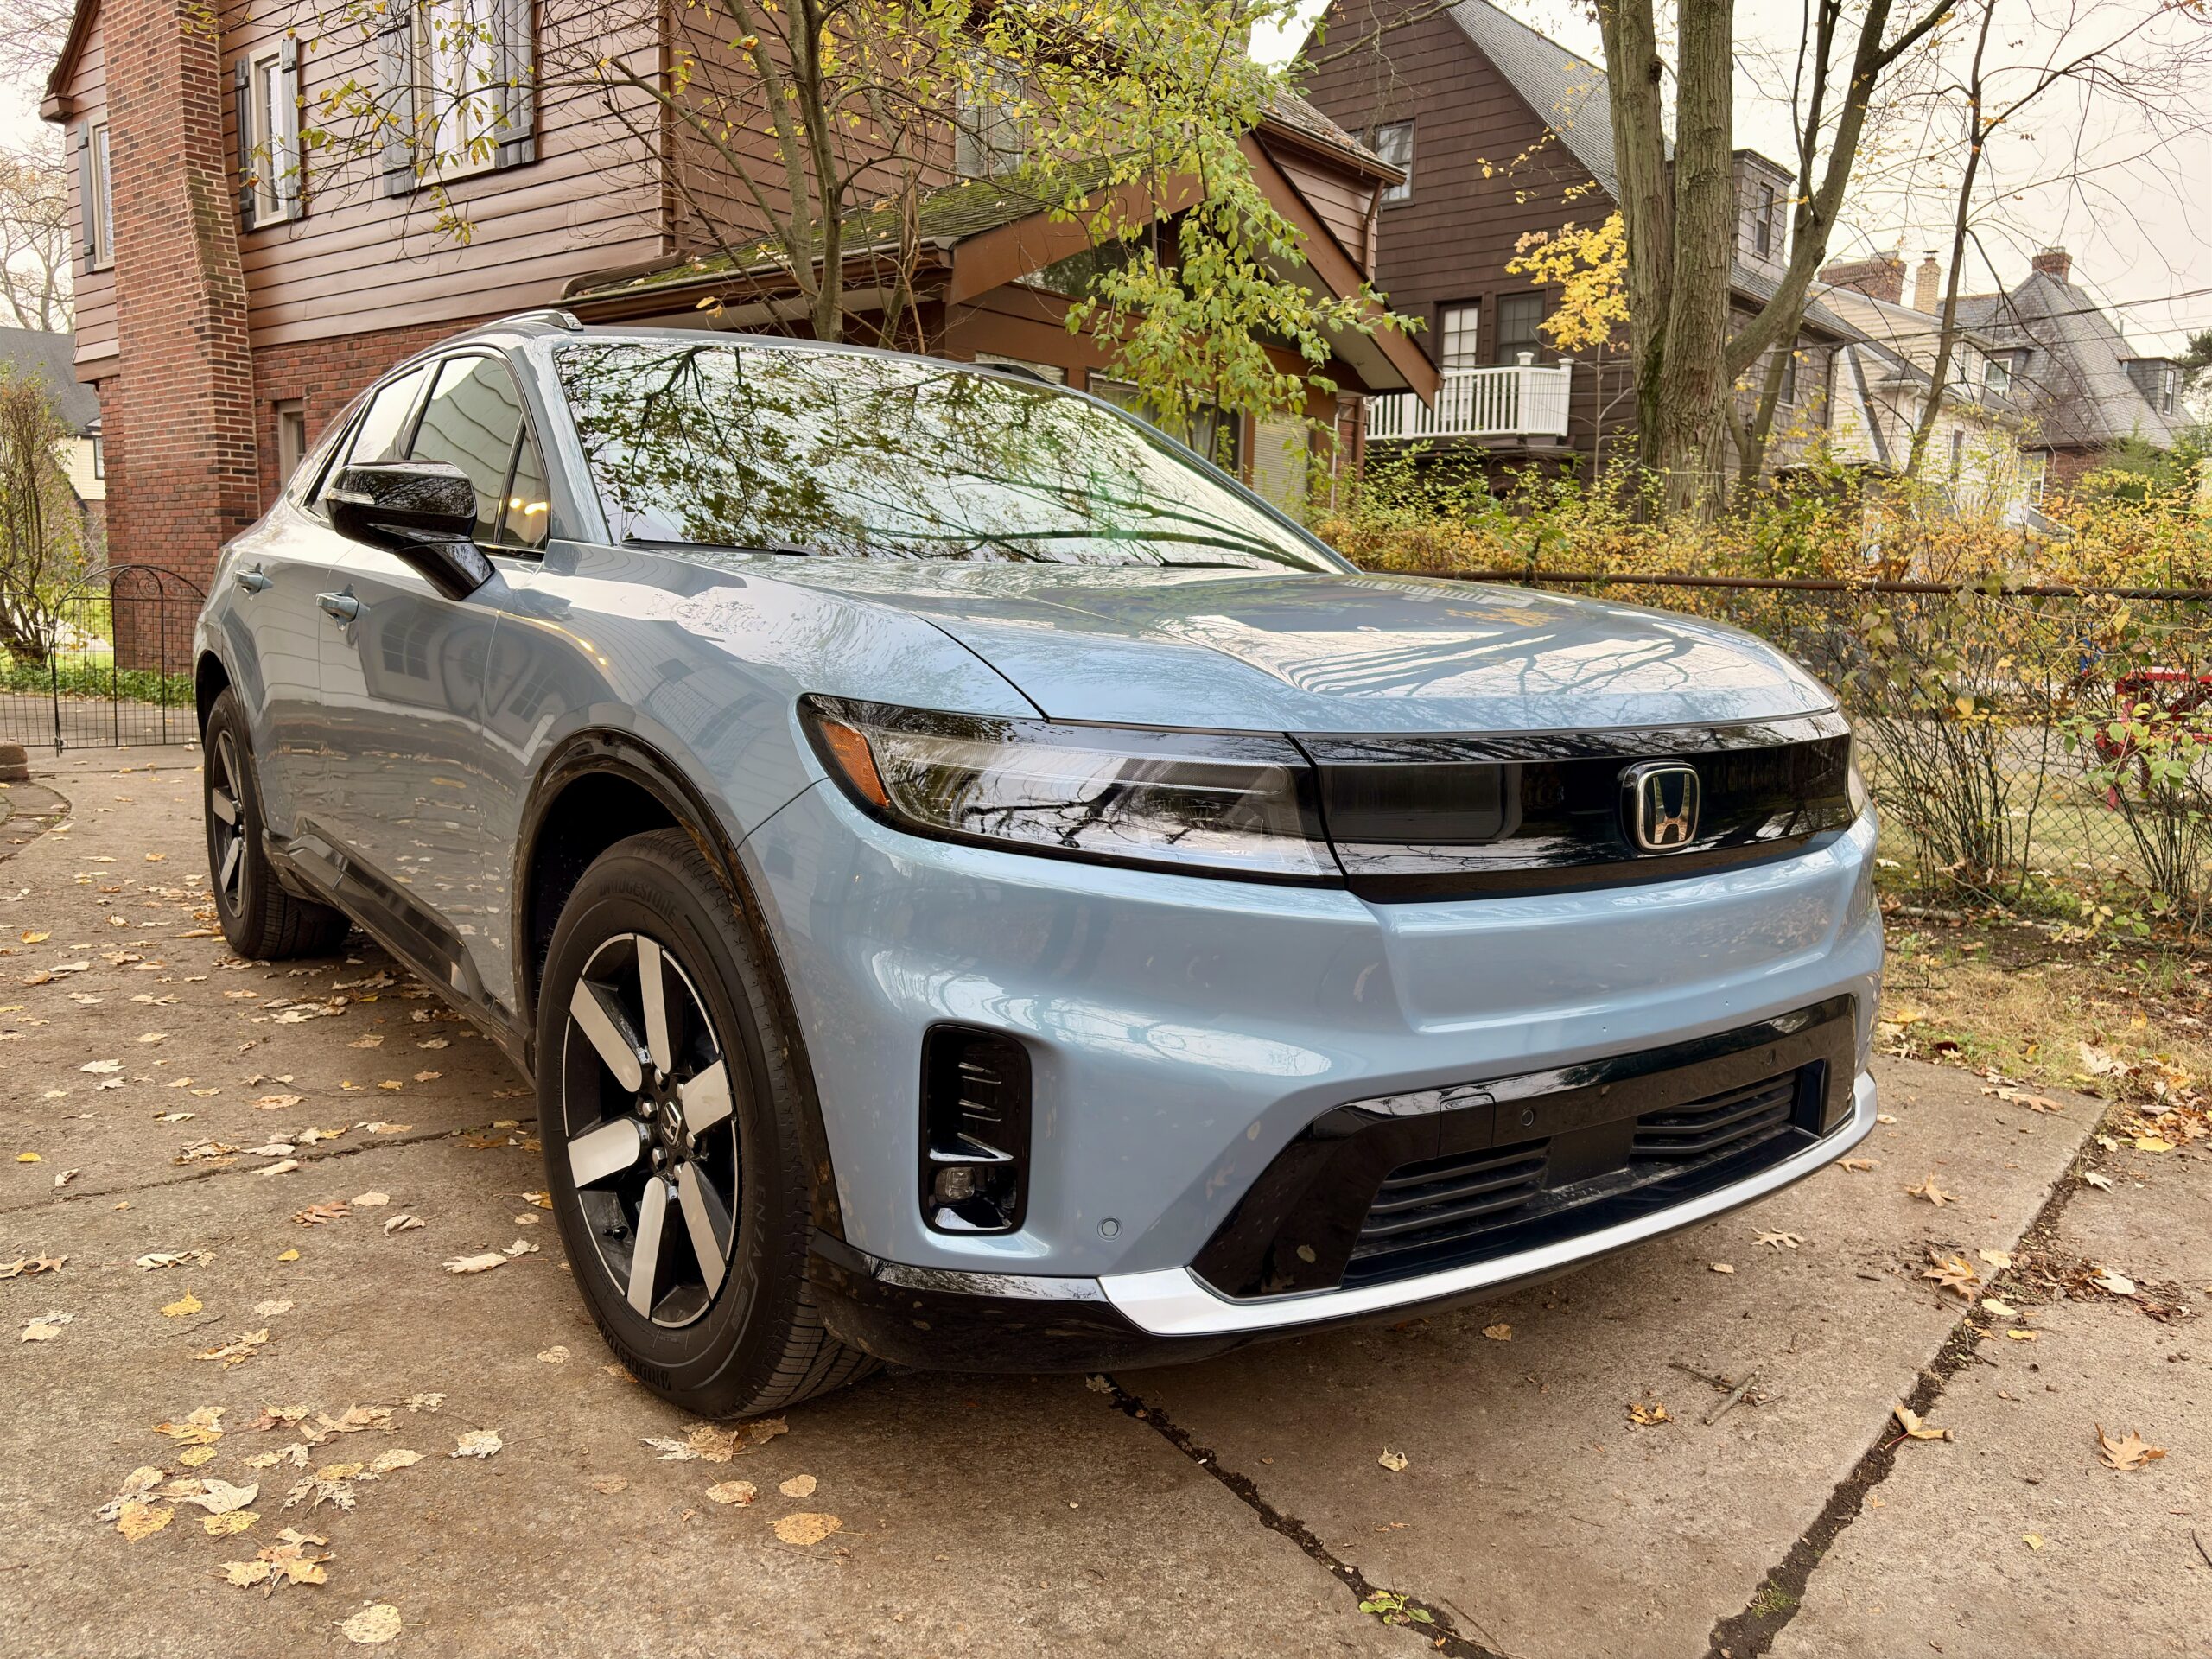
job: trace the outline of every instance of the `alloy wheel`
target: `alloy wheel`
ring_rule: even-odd
[[[663,1327],[683,1327],[704,1315],[727,1279],[734,1246],[741,1164],[730,1065],[696,985],[671,952],[645,934],[626,933],[607,938],[593,952],[569,998],[562,1061],[563,1136],[578,1202],[603,1268],[633,1312]]]
[[[242,900],[245,859],[245,829],[244,821],[242,771],[232,737],[226,732],[221,734],[207,758],[211,865],[215,886],[229,913],[237,914]]]

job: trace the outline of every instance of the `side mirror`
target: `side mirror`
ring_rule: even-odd
[[[448,599],[464,599],[490,578],[493,569],[474,540],[477,519],[477,494],[474,485],[461,468],[442,461],[401,461],[356,464],[342,468],[324,498],[339,535],[394,552]]]

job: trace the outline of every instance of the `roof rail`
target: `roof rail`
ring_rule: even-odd
[[[498,319],[493,327],[527,322],[542,322],[571,332],[582,332],[583,325],[579,318],[569,309],[556,307],[541,307],[517,313]]]

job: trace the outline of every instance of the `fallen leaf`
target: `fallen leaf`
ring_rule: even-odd
[[[383,1207],[390,1203],[389,1195],[380,1192],[372,1191],[357,1196],[350,1201],[354,1208]]]
[[[351,1041],[347,1046],[356,1049],[372,1049],[380,1046],[384,1040],[383,1036],[377,1034],[370,1034]]]
[[[60,1334],[61,1328],[73,1322],[75,1317],[73,1313],[52,1312],[31,1319],[22,1326],[19,1340],[28,1342],[44,1342],[52,1340]]]
[[[458,1436],[456,1450],[448,1454],[449,1459],[488,1459],[502,1449],[503,1442],[497,1432],[489,1430],[469,1430]]]
[[[1974,1293],[1970,1287],[1978,1281],[1978,1275],[1972,1265],[1957,1256],[1943,1256],[1931,1250],[1929,1256],[1931,1265],[1923,1269],[1920,1277],[1935,1282],[1939,1288],[1951,1291],[1963,1298],[1971,1300]]]
[[[423,1227],[424,1224],[420,1217],[410,1214],[400,1214],[389,1218],[383,1224],[383,1232],[387,1236]]]
[[[349,1207],[345,1202],[333,1201],[314,1205],[296,1213],[290,1218],[296,1224],[311,1226],[327,1224],[350,1214]]]
[[[151,1505],[142,1498],[134,1497],[122,1503],[116,1523],[116,1529],[130,1541],[138,1541],[164,1529],[174,1516],[174,1509]]]
[[[396,1639],[402,1632],[402,1621],[398,1610],[389,1603],[376,1602],[369,1604],[338,1624],[339,1631],[351,1643],[364,1645],[383,1644]]]
[[[779,1491],[783,1496],[795,1499],[804,1499],[814,1495],[817,1485],[817,1478],[810,1474],[800,1474],[779,1483]],[[1398,1467],[1404,1467],[1404,1460],[1401,1459]]]
[[[50,931],[26,931],[19,935],[20,942],[26,944],[35,944],[45,942],[52,937]]]
[[[17,1154],[16,1161],[21,1164],[35,1164],[42,1161],[42,1156],[35,1152],[26,1151]]]
[[[1847,1158],[1840,1160],[1840,1167],[1848,1172],[1869,1172],[1879,1166],[1877,1160],[1862,1158]]]
[[[20,1257],[12,1262],[0,1263],[0,1280],[12,1279],[20,1276],[30,1276],[57,1271],[69,1259],[66,1255],[50,1257],[42,1255],[34,1257]]]
[[[1900,1402],[1893,1408],[1893,1415],[1905,1436],[1916,1440],[1952,1440],[1955,1437],[1949,1429],[1938,1429],[1929,1427],[1919,1415]]]
[[[2009,1269],[2013,1264],[2013,1257],[2010,1253],[2000,1250],[1980,1249],[1977,1251],[1978,1257],[1982,1262],[2000,1271]]]
[[[2175,1144],[2160,1136],[2151,1135],[2136,1136],[2133,1143],[2137,1150],[2160,1154],[2175,1150]]]
[[[1980,1309],[1997,1318],[2007,1319],[2014,1319],[2019,1317],[2018,1310],[1996,1297],[1984,1296],[1979,1303]]]
[[[1709,1271],[1718,1274],[1732,1274],[1737,1271],[1732,1264],[1717,1262],[1709,1264]]]
[[[448,1273],[456,1274],[470,1274],[487,1272],[505,1265],[510,1258],[501,1253],[494,1251],[448,1260],[443,1265]]]
[[[809,1547],[823,1541],[842,1529],[842,1520],[836,1516],[807,1512],[797,1512],[779,1518],[774,1524],[774,1532],[780,1541],[798,1547]]]
[[[219,1516],[245,1509],[258,1494],[258,1483],[239,1486],[213,1477],[172,1484],[162,1489],[162,1495],[183,1503],[191,1503],[202,1508],[211,1516]],[[194,1490],[171,1490],[181,1485]]]
[[[2131,1432],[2125,1439],[2116,1440],[2108,1436],[2100,1425],[2096,1425],[2096,1441],[2099,1455],[2107,1466],[2118,1471],[2130,1471],[2141,1468],[2148,1463],[2166,1457],[2166,1450],[2145,1442],[2137,1432]]]
[[[1408,1465],[1408,1459],[1405,1454],[1386,1447],[1377,1459],[1378,1465],[1393,1472],[1402,1472]]]
[[[2032,1550],[2040,1551],[2045,1547],[2046,1541],[2039,1535],[2031,1532],[2023,1535],[2023,1542]]]
[[[239,1510],[219,1514],[208,1514],[202,1520],[203,1529],[208,1536],[221,1536],[232,1535],[245,1531],[257,1523],[260,1517],[257,1511]]]
[[[2137,1287],[2132,1279],[2108,1268],[2098,1267],[2089,1281],[2095,1287],[2115,1296],[2132,1297],[2136,1294]]]
[[[1959,1194],[1946,1192],[1938,1186],[1936,1177],[1931,1173],[1919,1185],[1904,1189],[1907,1195],[1922,1198],[1939,1207],[1945,1204],[1957,1201]]]
[[[180,1421],[165,1421],[155,1426],[154,1431],[181,1445],[193,1446],[213,1444],[223,1438],[219,1422],[226,1409],[219,1407],[202,1407],[194,1410]]]
[[[1758,1234],[1756,1242],[1777,1250],[1799,1249],[1804,1243],[1802,1236],[1791,1232],[1772,1232],[1762,1231]]]
[[[423,1460],[423,1454],[408,1449],[394,1448],[380,1453],[367,1465],[367,1472],[377,1477],[398,1469],[412,1466]]]
[[[257,1303],[252,1311],[257,1317],[270,1318],[278,1317],[290,1311],[295,1304],[290,1300],[269,1300]]]
[[[2086,1184],[2096,1189],[2110,1191],[2113,1185],[2110,1178],[2096,1171],[2085,1171],[2082,1178]]]
[[[537,1357],[542,1362],[550,1363],[564,1363],[570,1356],[569,1350],[563,1344],[556,1344],[539,1352]]]
[[[271,1165],[254,1172],[257,1176],[270,1177],[296,1171],[302,1166],[297,1159],[286,1157]]]
[[[163,1317],[171,1318],[185,1317],[202,1311],[203,1304],[188,1288],[180,1299],[161,1308],[160,1313]]]
[[[757,1497],[757,1489],[753,1483],[741,1480],[731,1480],[716,1484],[706,1489],[706,1495],[710,1501],[725,1505],[750,1505]]]
[[[1649,1402],[1630,1402],[1626,1408],[1631,1424],[1642,1426],[1656,1426],[1674,1421],[1664,1404],[1655,1401]]]
[[[2040,1333],[2033,1330],[2008,1329],[2003,1334],[2009,1339],[2018,1341],[2033,1341],[2037,1340]]]
[[[121,1071],[120,1060],[110,1058],[92,1061],[81,1065],[79,1069],[80,1072],[94,1075],[110,1075]]]
[[[283,1109],[299,1105],[303,1098],[300,1095],[278,1093],[266,1095],[257,1099],[251,1103],[256,1109]]]
[[[265,1328],[259,1331],[242,1333],[229,1343],[203,1351],[195,1357],[200,1360],[219,1362],[225,1369],[232,1369],[252,1358],[270,1339],[270,1332]]]
[[[1512,1326],[1508,1323],[1497,1323],[1483,1327],[1482,1335],[1491,1340],[1501,1342],[1510,1341],[1512,1335]]]

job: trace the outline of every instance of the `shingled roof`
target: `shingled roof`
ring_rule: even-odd
[[[2006,294],[1961,297],[1961,323],[1989,341],[1992,349],[2025,352],[2016,378],[2029,390],[2029,410],[2040,424],[2039,441],[2059,446],[2097,446],[2138,437],[2161,448],[2171,448],[2179,436],[2176,425],[2152,405],[2124,365],[2142,354],[2131,350],[2120,327],[2104,307],[2080,286],[2048,270],[2037,270]]]
[[[53,390],[60,415],[73,433],[80,436],[90,435],[101,414],[97,390],[76,378],[74,368],[74,340],[73,334],[0,327],[0,358],[16,365],[21,372],[45,381]]]
[[[1567,149],[1617,203],[1620,194],[1605,71],[1482,0],[1460,0],[1447,11],[1452,21],[1484,54],[1543,120],[1552,126]]]

